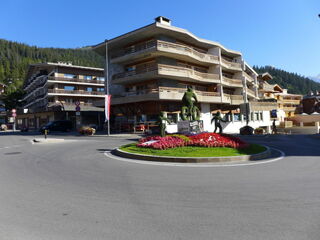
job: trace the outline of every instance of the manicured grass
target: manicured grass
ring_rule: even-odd
[[[121,150],[126,152],[142,154],[149,155],[168,156],[181,157],[212,157],[231,156],[250,155],[259,153],[264,151],[267,149],[263,146],[255,144],[251,144],[248,148],[241,149],[237,149],[225,147],[213,147],[209,148],[205,147],[200,147],[188,146],[184,147],[172,148],[164,150],[160,150],[148,148],[137,147],[135,142],[131,144],[128,144],[120,147]]]

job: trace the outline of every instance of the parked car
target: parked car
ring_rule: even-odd
[[[53,121],[48,123],[47,124],[40,128],[40,132],[43,133],[46,131],[44,130],[48,130],[48,132],[55,131],[60,131],[64,132],[71,131],[73,127],[72,122],[68,120],[61,120],[57,121]]]

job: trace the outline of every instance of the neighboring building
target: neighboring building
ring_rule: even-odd
[[[72,120],[75,126],[81,124],[91,124],[102,125],[104,119],[103,108],[95,107],[95,102],[104,98],[104,70],[100,68],[77,66],[67,63],[42,63],[30,65],[24,85],[24,90],[26,94],[22,100],[24,104],[23,108],[24,114],[18,114],[17,120],[18,126],[23,126],[36,129],[50,121],[57,120]],[[80,103],[81,113],[81,117],[76,117],[76,103]]]
[[[219,110],[223,113],[232,112],[231,121],[224,126],[224,132],[239,132],[239,128],[245,125],[244,115],[240,113],[240,105],[249,101],[255,103],[259,100],[258,91],[258,74],[244,61],[241,52],[230,50],[218,43],[200,38],[194,35],[187,30],[172,26],[169,19],[162,17],[157,17],[154,23],[104,42],[94,47],[95,51],[101,55],[106,57],[110,82],[110,91],[112,95],[111,105],[112,121],[113,126],[118,129],[132,129],[131,125],[141,123],[153,125],[158,118],[160,111],[166,112],[168,118],[177,124],[181,107],[181,100],[188,85],[192,86],[198,98],[198,106],[201,111],[201,118],[204,124],[204,130],[211,131],[215,128],[211,123],[212,114]],[[270,126],[270,110],[275,107],[275,103],[259,103],[251,105],[250,123],[253,127]],[[175,123],[166,127],[169,132],[176,132],[178,127]]]
[[[304,97],[302,101],[302,108],[303,113],[311,114],[314,113],[320,113],[320,93],[317,91],[314,95],[312,91],[309,95],[305,96]]]
[[[301,109],[301,101],[303,96],[298,94],[292,94],[288,93],[286,89],[280,88],[282,87],[277,84],[271,84],[267,83],[272,79],[272,76],[268,73],[263,73],[258,76],[259,82],[260,82],[259,91],[259,96],[260,98],[269,99],[273,99],[277,100],[277,113],[277,117],[280,121],[284,121],[286,117],[287,118],[293,117],[295,114],[300,113]]]
[[[6,113],[5,104],[3,100],[3,98],[5,90],[6,85],[5,85],[1,83],[0,84],[0,124],[2,124],[6,122]]]

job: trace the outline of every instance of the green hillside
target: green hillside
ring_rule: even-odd
[[[257,67],[255,66],[254,68],[257,73],[261,73],[268,72],[273,76],[273,79],[268,83],[274,84],[278,84],[283,88],[288,89],[289,94],[290,93],[301,94],[305,95],[309,93],[311,89],[314,93],[316,90],[320,90],[320,83],[319,83],[295,73],[292,73],[272,67],[271,66]]]
[[[65,62],[71,61],[73,65],[78,65],[96,67],[103,67],[104,63],[104,59],[95,53],[87,47],[80,49],[45,48],[41,48],[2,39],[0,39],[0,82],[8,85],[9,92],[18,89],[22,86],[25,76],[29,64],[44,62],[56,62],[60,61]]]

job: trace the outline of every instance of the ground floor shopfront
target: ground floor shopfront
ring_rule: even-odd
[[[180,121],[180,110],[182,106],[180,102],[151,101],[149,102],[145,102],[116,105],[112,105],[111,110],[111,125],[114,132],[148,131],[157,127],[159,114],[161,111],[165,112],[166,117],[170,120],[170,124],[167,123],[167,133],[174,133],[178,131],[178,121]],[[201,112],[200,119],[203,123],[203,131],[214,132],[215,124],[210,122],[214,114],[218,111],[222,112],[222,117],[226,122],[222,122],[223,131],[226,133],[239,133],[240,128],[246,125],[246,115],[240,112],[240,108],[239,105],[216,104],[204,103],[198,103],[197,106]],[[270,107],[263,107],[259,106],[258,108],[251,108],[252,110],[248,116],[249,120],[249,125],[254,128],[263,127],[267,131],[269,131],[272,124],[272,120],[270,114]]]
[[[96,126],[101,129],[103,128],[104,120],[104,115],[103,111],[85,111],[78,113],[74,111],[56,111],[58,112],[51,111],[46,112],[40,112],[23,114],[19,114],[16,119],[17,128],[20,129],[25,128],[37,130],[37,129],[51,121],[64,120],[68,120],[72,121],[75,130],[78,126],[87,125],[92,125]]]

